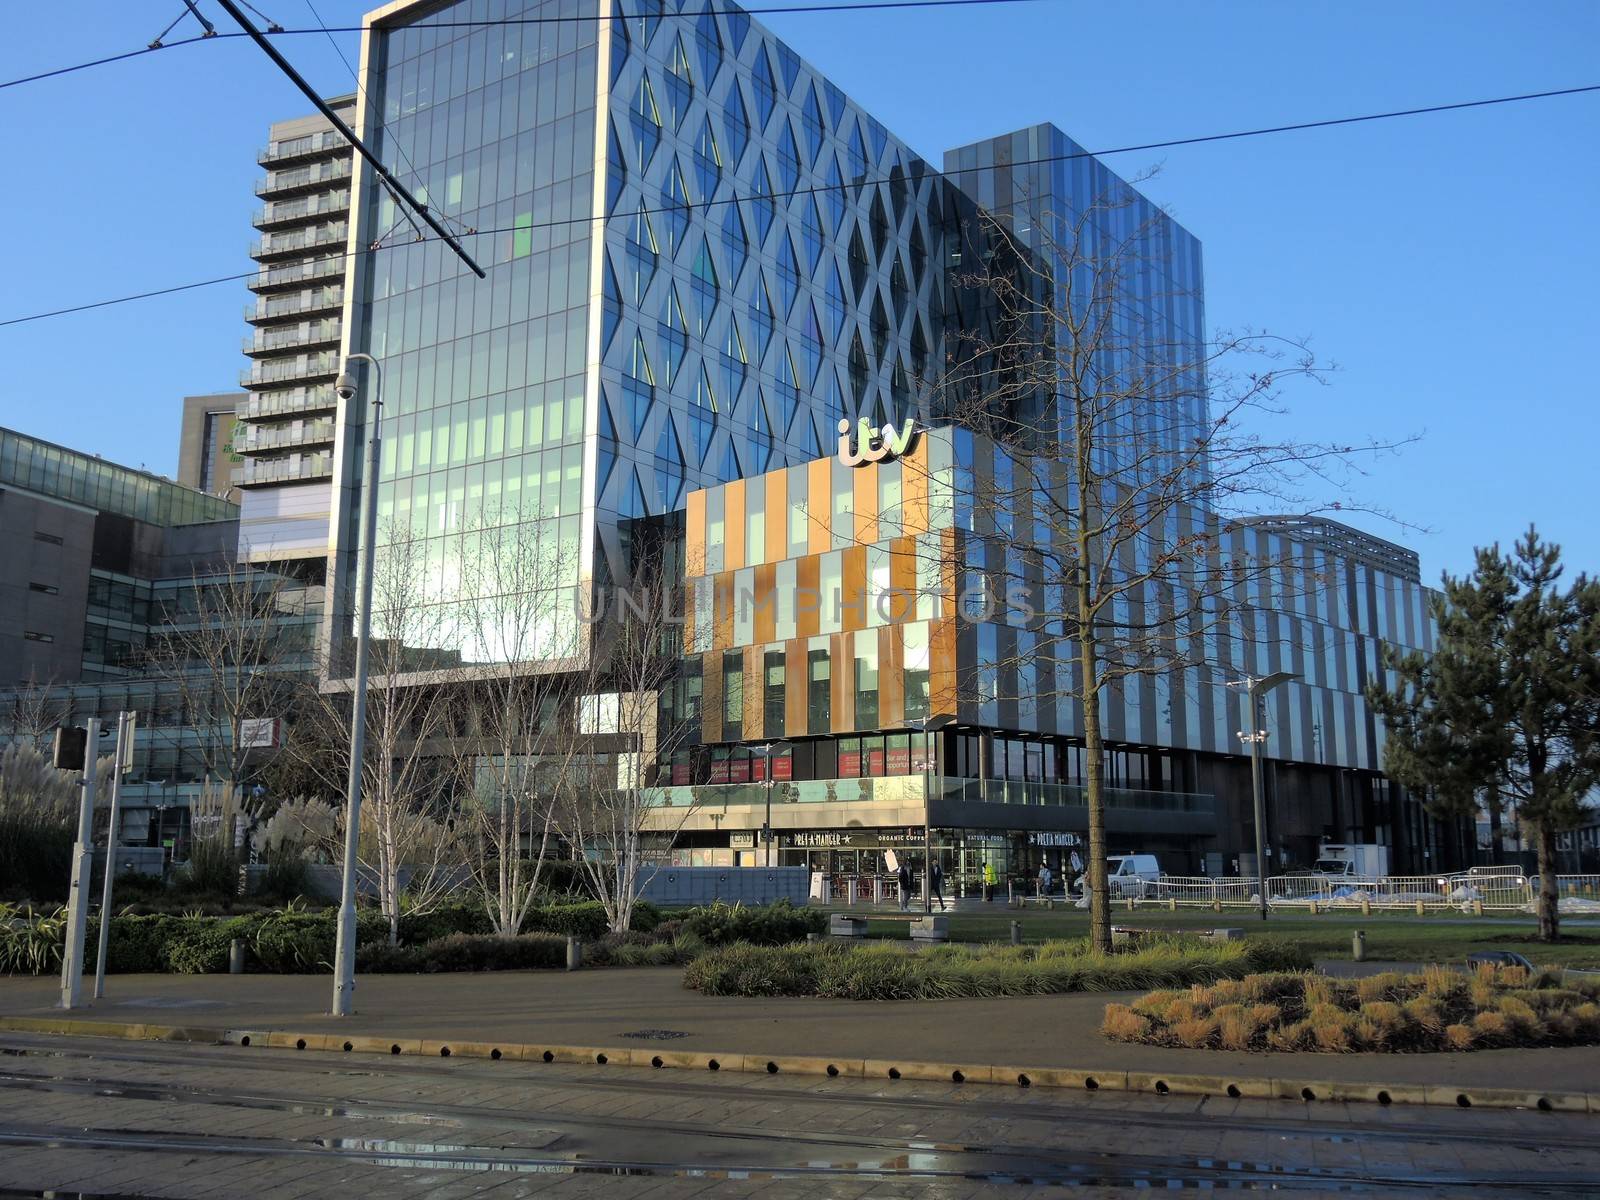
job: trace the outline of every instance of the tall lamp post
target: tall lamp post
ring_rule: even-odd
[[[1242,688],[1245,701],[1245,728],[1237,732],[1240,741],[1251,746],[1253,796],[1258,893],[1261,919],[1267,921],[1269,909],[1266,885],[1265,842],[1265,813],[1262,774],[1262,748],[1269,735],[1263,726],[1262,699],[1267,692],[1298,676],[1294,673],[1278,671],[1262,677],[1247,676],[1242,679],[1228,682],[1227,686]]]
[[[774,743],[769,742],[755,748],[763,754],[764,769],[765,816],[762,833],[764,846],[764,865],[769,868],[773,865],[772,860],[772,849],[774,838],[772,826],[772,795],[773,777],[772,772]]]
[[[361,777],[363,759],[370,643],[382,402],[382,374],[379,362],[366,353],[354,353],[346,357],[344,370],[335,381],[336,396],[346,402],[353,400],[358,390],[352,374],[352,365],[360,360],[371,367],[376,382],[369,408],[370,431],[366,469],[362,479],[362,512],[360,528],[358,639],[354,678],[349,769],[347,779],[347,808],[340,911],[337,926],[332,1014],[345,1017],[353,1013],[355,951],[357,935],[355,904]]]
[[[925,915],[931,915],[932,864],[931,815],[934,787],[932,740],[933,733],[956,723],[956,717],[945,715],[941,716],[910,719],[906,723],[923,734],[925,745],[924,768],[924,866],[923,905]]]

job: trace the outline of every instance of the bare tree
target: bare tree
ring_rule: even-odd
[[[283,717],[306,680],[305,669],[309,663],[308,626],[292,618],[304,615],[305,590],[285,576],[231,562],[211,573],[197,573],[163,605],[147,650],[149,672],[177,697],[185,713],[184,725],[200,732],[199,750],[207,775],[237,789],[245,779],[254,722]]]
[[[604,907],[611,930],[627,931],[644,878],[643,835],[648,824],[656,836],[671,839],[694,809],[664,807],[665,791],[657,781],[657,767],[687,735],[687,726],[674,701],[680,677],[684,571],[663,545],[638,547],[633,577],[618,589],[593,624],[591,650],[586,664],[566,678],[566,711],[575,726],[559,768],[559,820],[592,891]]]
[[[576,551],[550,521],[501,521],[497,513],[473,532],[472,550],[463,563],[463,612],[474,642],[471,656],[479,666],[464,670],[458,693],[466,724],[456,744],[468,793],[463,809],[463,840],[469,866],[497,934],[517,935],[538,892],[543,868],[557,834],[555,795],[567,756],[549,744],[564,689],[551,672],[578,659],[582,626],[574,610]]]
[[[8,694],[0,708],[0,731],[11,741],[20,741],[37,748],[53,730],[66,722],[71,712],[71,700],[68,694],[47,681],[41,682],[31,675],[28,683]]]
[[[1092,942],[1099,949],[1111,946],[1106,861],[1103,705],[1141,674],[1182,682],[1196,668],[1242,668],[1261,589],[1316,588],[1298,557],[1261,555],[1243,517],[1249,511],[1308,512],[1307,491],[1341,491],[1356,457],[1390,448],[1390,443],[1315,444],[1266,436],[1266,418],[1282,412],[1281,387],[1290,380],[1320,380],[1323,369],[1303,341],[1260,332],[1178,335],[1170,313],[1190,297],[1178,286],[1143,303],[1140,281],[1167,277],[1161,216],[1138,220],[1138,194],[1122,185],[1078,211],[981,218],[965,247],[955,293],[970,317],[947,351],[947,368],[931,389],[935,411],[981,434],[998,448],[991,460],[957,464],[957,493],[973,505],[969,531],[937,547],[982,595],[1017,614],[1000,619],[1018,628],[1014,649],[976,667],[977,692],[992,699],[1008,677],[1023,708],[1058,697],[1073,707],[1083,735]]]
[[[426,545],[402,526],[382,528],[374,557],[370,655],[358,854],[362,868],[375,882],[380,910],[388,921],[391,943],[398,942],[401,912],[425,913],[459,890],[461,879],[458,830],[458,787],[448,746],[454,730],[451,684],[459,672],[460,653],[451,647],[455,636],[449,611],[430,582]],[[326,775],[332,792],[343,792],[349,760],[349,669],[341,657],[324,665],[325,684],[305,713],[292,745],[307,770]]]

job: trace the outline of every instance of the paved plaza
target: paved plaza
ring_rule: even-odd
[[[645,1045],[631,1035],[652,1031],[673,1034],[663,1045],[671,1051],[1062,1069],[1265,1077],[1578,1093],[1600,1091],[1600,1046],[1421,1055],[1264,1054],[1171,1049],[1110,1043],[1097,1032],[1105,1003],[1129,994],[1088,994],[906,1002],[710,997],[683,988],[681,968],[358,976],[355,1017],[329,1017],[331,977],[264,975],[226,976],[120,975],[108,977],[106,998],[70,1015],[85,1020],[304,1034],[334,1033],[395,1039],[440,1039],[588,1047],[621,1047]],[[59,1018],[57,981],[49,978],[0,978],[0,1017]]]

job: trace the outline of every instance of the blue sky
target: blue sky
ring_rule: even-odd
[[[1330,387],[1300,391],[1282,429],[1303,438],[1422,438],[1356,483],[1358,498],[1392,511],[1415,531],[1360,517],[1355,522],[1418,548],[1426,578],[1469,568],[1474,545],[1510,541],[1531,521],[1565,548],[1569,569],[1600,569],[1595,483],[1600,414],[1593,362],[1599,339],[1600,93],[1108,159],[1122,174],[1162,168],[1145,189],[1204,241],[1210,322],[1306,335],[1341,368]],[[766,22],[894,131],[934,162],[945,148],[1049,119],[1090,149],[1600,82],[1600,7],[1592,3],[1088,4],[1046,0],[985,8],[771,16]],[[0,159],[10,166],[0,200],[0,318],[248,270],[256,151],[271,121],[303,112],[304,102],[251,44],[239,39],[179,48],[0,93]],[[180,396],[236,387],[247,294],[242,282],[0,330],[0,424],[167,474],[175,470]],[[179,11],[180,1],[23,5],[8,15],[0,79],[143,46]],[[332,94],[354,88],[346,69],[321,35],[279,42],[312,82]],[[267,13],[289,27],[313,24],[303,0],[270,0]],[[367,4],[318,0],[328,24],[355,24]],[[223,29],[228,18],[208,0],[201,5]],[[353,61],[356,35],[337,35]]]

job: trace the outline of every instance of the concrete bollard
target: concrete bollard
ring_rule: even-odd
[[[1314,899],[1309,902],[1309,915],[1318,915],[1320,911],[1319,904],[1317,900]]]
[[[1359,962],[1365,961],[1365,931],[1357,929],[1352,934],[1352,961]]]
[[[1222,902],[1218,899],[1213,899],[1212,904],[1212,908],[1214,912],[1219,913],[1222,911]]]
[[[1174,913],[1178,912],[1178,901],[1174,898],[1169,898],[1168,905],[1168,911]]]
[[[1022,944],[1021,922],[1015,920],[1010,922],[1010,938],[1011,944],[1016,945]]]
[[[1484,915],[1484,906],[1482,900],[1473,900],[1471,903],[1471,916],[1480,917]]]
[[[1371,916],[1372,910],[1370,899],[1363,899],[1360,904],[1360,908],[1363,916]]]
[[[244,973],[245,959],[244,943],[239,939],[233,939],[230,944],[229,953],[229,974],[239,975]]]
[[[582,943],[576,937],[568,935],[566,946],[566,970],[573,971],[580,969],[582,960]]]
[[[1415,903],[1415,912],[1418,917],[1422,917],[1426,915],[1425,901],[1419,900]]]

